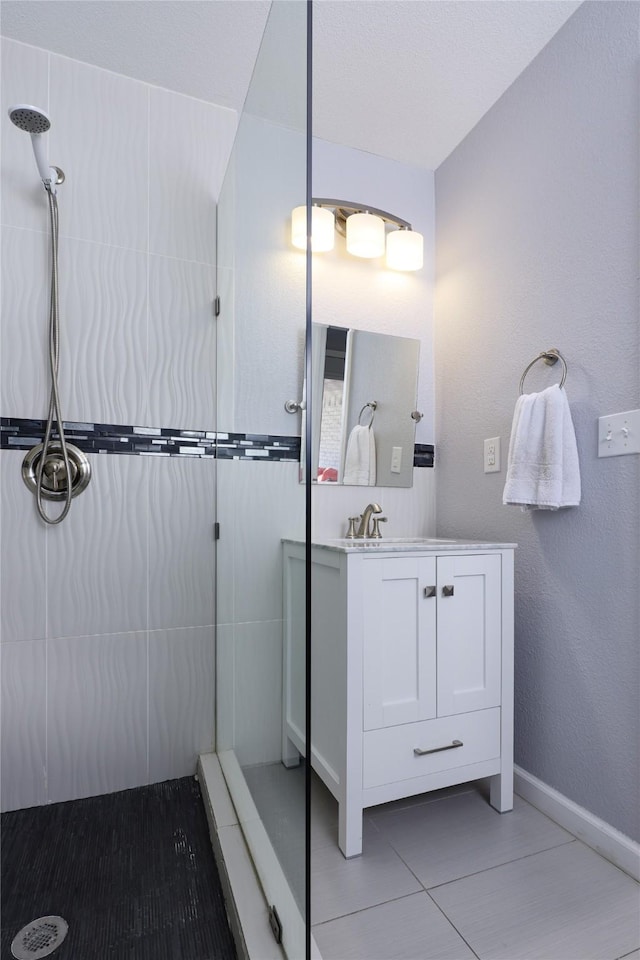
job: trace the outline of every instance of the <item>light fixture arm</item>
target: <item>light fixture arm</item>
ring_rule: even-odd
[[[346,236],[346,221],[348,216],[357,213],[368,213],[378,217],[384,221],[393,224],[401,229],[412,229],[411,223],[385,211],[363,204],[357,204],[336,199],[322,198],[312,198],[312,205],[314,206],[332,209],[335,214],[335,223],[336,229],[342,236]]]

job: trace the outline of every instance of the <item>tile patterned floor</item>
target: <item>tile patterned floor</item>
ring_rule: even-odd
[[[502,816],[489,807],[483,783],[469,784],[369,809],[365,814],[363,856],[345,861],[337,847],[337,805],[321,783],[314,782],[312,810],[312,930],[324,960],[555,960],[640,960],[640,885],[517,796],[513,811]],[[260,780],[268,778],[270,791],[289,798],[288,810],[278,807],[279,839],[286,838],[283,819],[296,826],[289,835],[299,837],[303,805],[303,779],[299,771],[276,765],[251,771],[252,792],[260,809]],[[283,864],[293,858],[282,849],[279,853]]]
[[[332,881],[335,889],[341,872],[343,894],[330,919],[327,914],[326,869],[317,852],[312,862],[313,892],[313,931],[324,960],[459,960],[472,956],[484,960],[619,960],[640,948],[640,887],[632,879],[517,796],[512,813],[501,815],[488,806],[486,796],[472,784],[467,790],[420,796],[417,802],[390,804],[366,811],[361,883],[368,885],[367,857],[369,848],[386,849],[389,868],[398,871],[401,865],[420,883],[423,892],[406,895],[397,887],[395,897],[364,911],[345,879],[354,861],[344,861],[340,872],[335,866]]]

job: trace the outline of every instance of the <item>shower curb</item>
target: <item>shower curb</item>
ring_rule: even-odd
[[[208,822],[212,846],[224,893],[229,922],[233,935],[239,960],[286,960],[284,951],[275,942],[269,925],[267,905],[237,818],[218,758],[216,754],[200,755],[198,762],[198,774]]]

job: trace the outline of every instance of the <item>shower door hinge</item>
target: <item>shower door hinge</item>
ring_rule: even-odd
[[[219,540],[220,538],[220,523],[215,521],[214,526],[214,540]]]
[[[214,313],[215,317],[219,317],[221,310],[221,304],[220,297],[219,295],[215,297],[214,304]]]
[[[268,913],[269,923],[275,940],[278,944],[282,943],[282,925],[275,906],[274,904],[269,909]]]

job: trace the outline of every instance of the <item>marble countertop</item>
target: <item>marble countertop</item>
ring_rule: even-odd
[[[368,553],[372,552],[381,553],[434,552],[489,550],[512,549],[516,548],[518,544],[483,541],[475,541],[463,539],[419,538],[390,538],[375,539],[351,539],[341,538],[321,540],[315,540],[311,543],[314,547],[346,553]],[[305,541],[285,539],[282,542],[293,543],[301,543]]]

